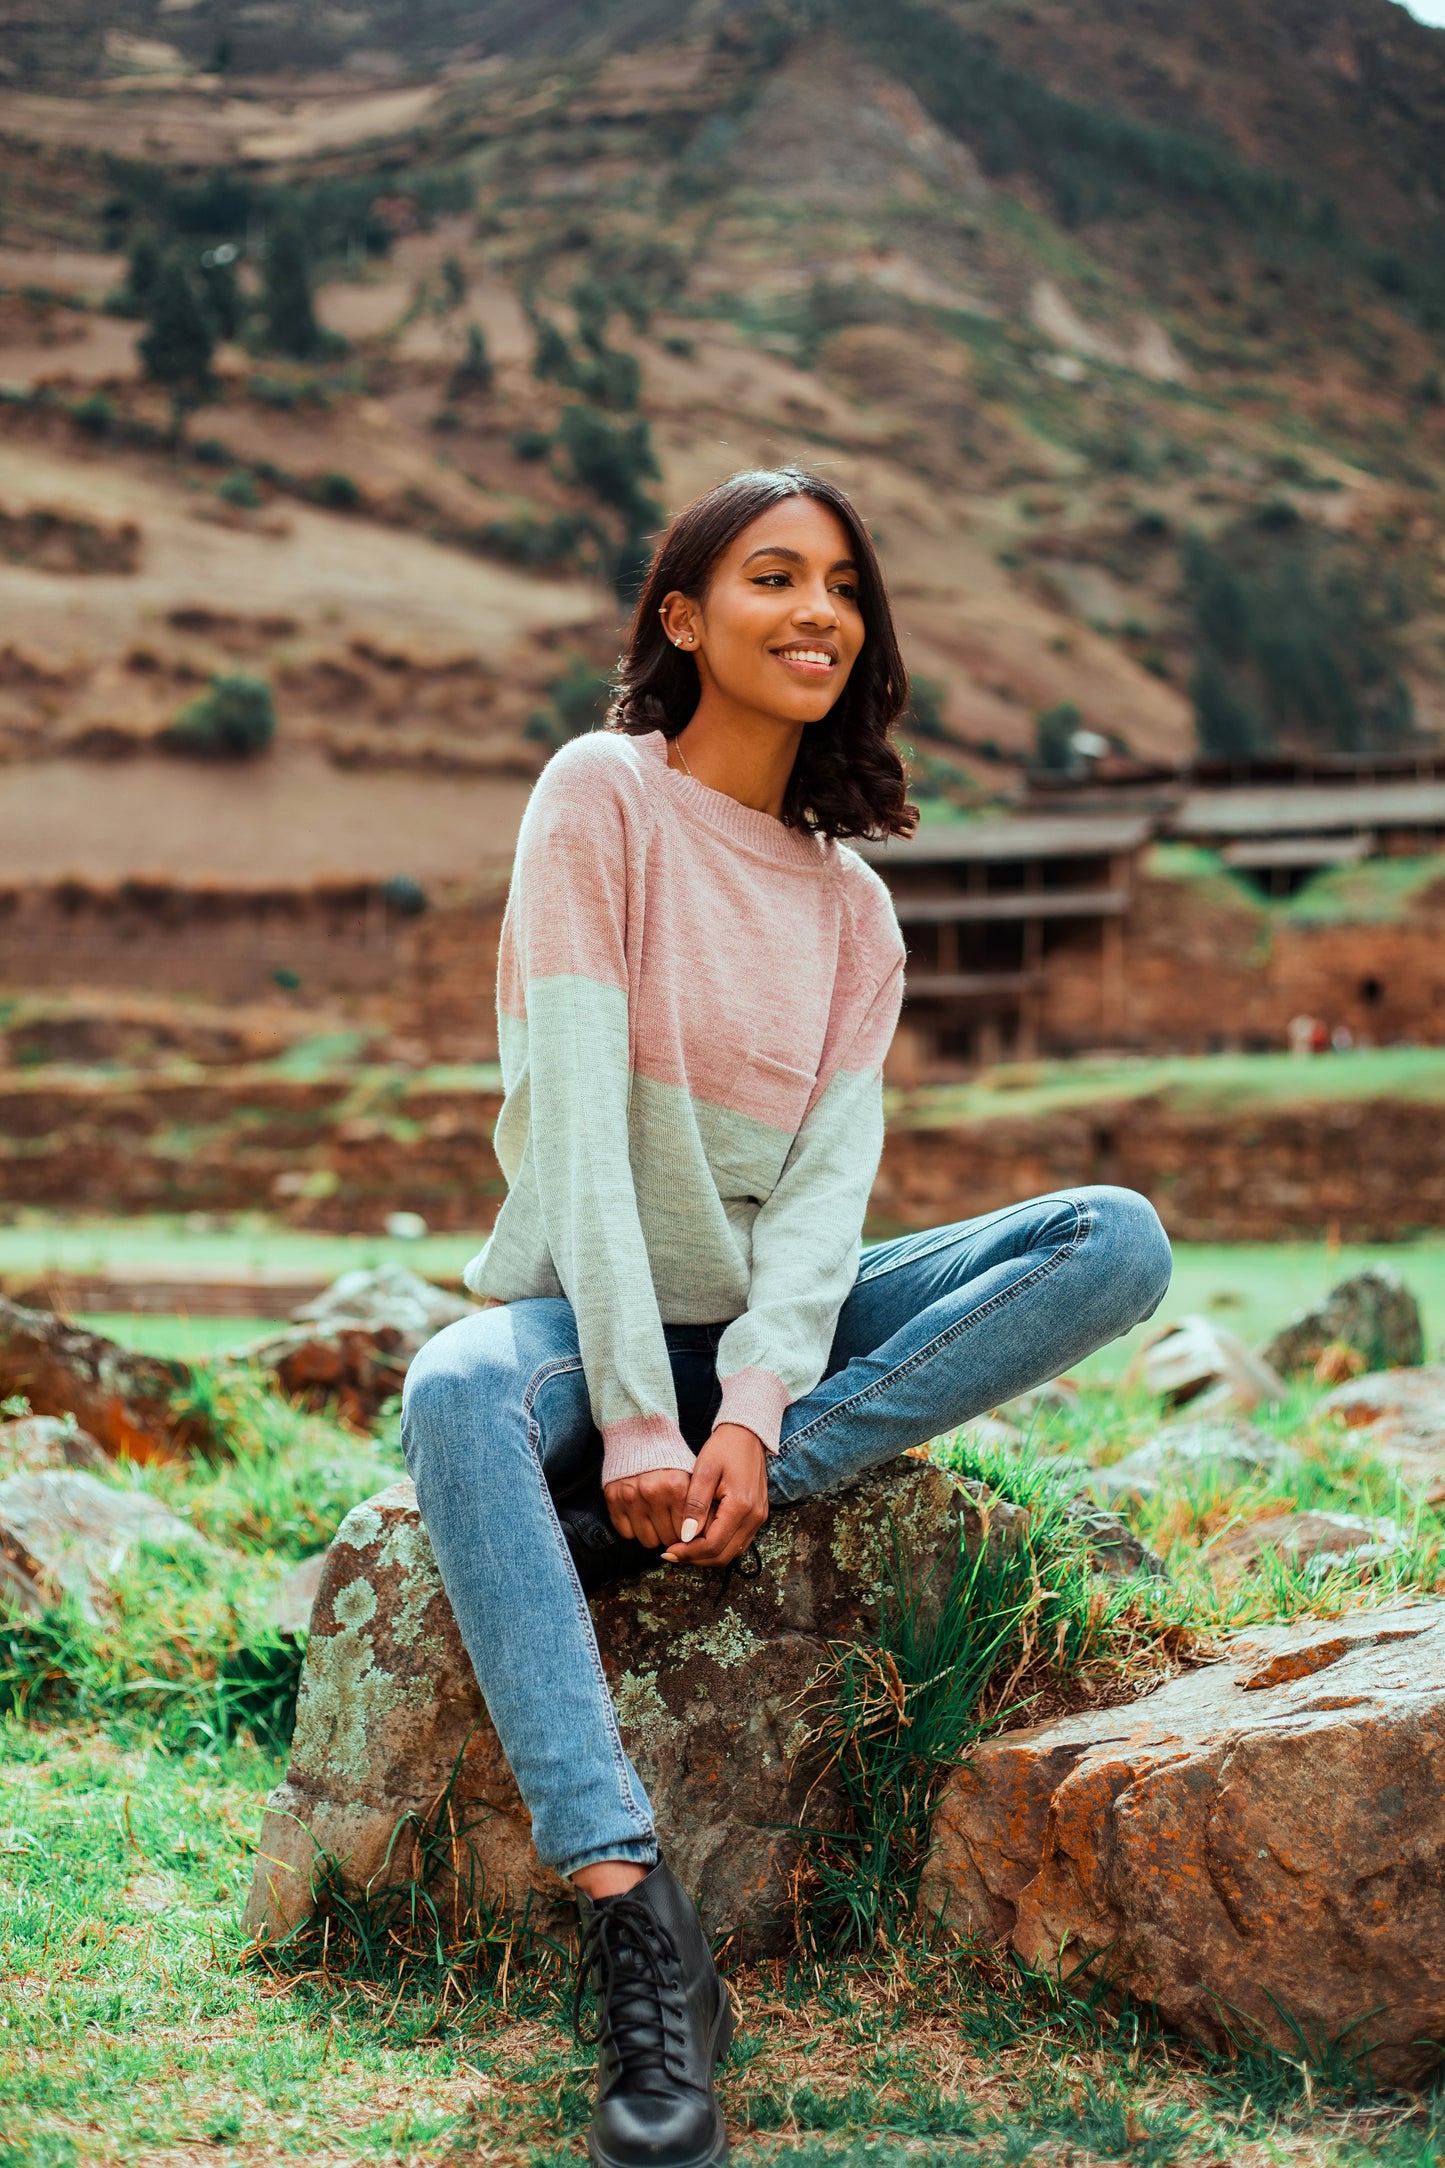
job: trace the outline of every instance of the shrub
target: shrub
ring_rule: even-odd
[[[185,267],[174,255],[164,263],[148,296],[146,306],[147,329],[138,346],[147,377],[169,390],[176,424],[186,406],[197,404],[211,389],[211,361],[215,343],[212,325]]]
[[[1186,538],[1182,557],[1198,636],[1191,685],[1200,748],[1221,757],[1234,758],[1287,741],[1341,752],[1403,744],[1414,734],[1414,710],[1398,649],[1398,627],[1405,605],[1376,560],[1351,539],[1311,527],[1288,500],[1275,500],[1210,543],[1197,534]]]
[[[1081,712],[1074,702],[1062,702],[1039,714],[1036,721],[1036,741],[1035,760],[1039,769],[1054,773],[1067,772],[1076,764],[1072,740],[1082,726]]]
[[[514,431],[510,439],[510,448],[515,456],[527,461],[537,461],[545,458],[551,447],[553,440],[549,433],[535,428],[525,427]]]
[[[108,435],[114,426],[116,411],[113,401],[103,393],[96,391],[70,408],[72,420],[87,433],[99,437]]]
[[[660,477],[648,423],[641,416],[627,424],[612,424],[593,407],[573,403],[562,410],[558,436],[570,459],[577,481],[602,503],[621,512],[631,525],[638,526],[659,516],[657,507],[642,489],[643,482]]]
[[[263,501],[253,475],[247,469],[238,469],[226,476],[219,486],[218,494],[222,500],[231,505],[243,509],[257,509]]]
[[[220,439],[209,437],[196,442],[192,447],[192,457],[201,464],[211,466],[225,465],[231,456],[228,448]]]
[[[381,893],[388,906],[402,917],[414,917],[423,914],[428,907],[428,897],[422,885],[411,876],[396,875],[382,883]]]
[[[276,716],[271,688],[266,681],[242,672],[214,676],[207,690],[182,708],[162,737],[172,749],[216,757],[244,758],[256,755],[269,746],[275,736]]]
[[[354,510],[362,503],[362,490],[350,475],[342,471],[330,471],[322,476],[316,486],[317,500],[326,508],[338,510]]]
[[[309,254],[299,220],[292,216],[282,216],[271,234],[264,261],[262,302],[267,346],[302,360],[316,353],[322,339],[314,312]]]
[[[159,242],[154,234],[148,231],[141,234],[132,246],[125,279],[121,286],[108,296],[105,305],[108,313],[135,318],[143,317],[161,272],[163,257]]]
[[[476,322],[468,324],[466,349],[452,376],[448,396],[454,400],[471,392],[484,392],[491,389],[494,379],[494,369],[487,351],[484,335]]]

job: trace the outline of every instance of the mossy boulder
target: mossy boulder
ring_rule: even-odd
[[[592,1599],[592,1615],[627,1749],[648,1788],[668,1862],[698,1898],[709,1932],[733,1934],[752,1951],[782,1948],[788,1937],[787,1881],[799,1854],[798,1824],[828,1820],[836,1802],[807,1753],[804,1702],[830,1642],[873,1634],[896,1554],[927,1598],[941,1599],[961,1546],[1006,1539],[1019,1511],[915,1459],[875,1472],[853,1490],[777,1513],[759,1539],[757,1573],[701,1574],[667,1567]],[[348,1889],[380,1888],[412,1873],[413,1845],[393,1837],[408,1815],[461,1832],[492,1901],[547,1927],[571,1915],[567,1888],[536,1859],[527,1815],[484,1707],[407,1480],[353,1509],[334,1540],[314,1606],[288,1775],[268,1801],[246,1924],[275,1939],[312,1910],[320,1854],[337,1860]]]

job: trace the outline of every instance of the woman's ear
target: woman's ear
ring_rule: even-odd
[[[665,635],[672,644],[685,651],[696,648],[698,636],[695,607],[689,598],[679,591],[673,591],[664,598],[659,614]]]

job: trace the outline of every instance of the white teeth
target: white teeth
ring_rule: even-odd
[[[832,665],[833,657],[825,651],[798,649],[780,651],[784,659],[789,659]]]

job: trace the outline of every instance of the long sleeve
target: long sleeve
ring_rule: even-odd
[[[839,1311],[856,1278],[863,1220],[883,1143],[882,1063],[895,1027],[902,997],[903,948],[889,900],[879,881],[859,865],[861,895],[855,899],[818,1087],[791,1148],[779,1181],[753,1222],[751,1281],[746,1311],[722,1335],[717,1360],[723,1395],[718,1422],[740,1422],[776,1451],[785,1407],[811,1390],[824,1372]]]
[[[629,1151],[630,1009],[627,940],[629,917],[641,916],[649,811],[645,794],[579,747],[579,757],[554,762],[533,794],[521,831],[502,944],[498,1005],[511,1104],[519,1109],[544,1238],[557,1279],[575,1314],[593,1416],[604,1438],[604,1481],[658,1467],[692,1468],[694,1457],[680,1434],[671,1370],[634,1185]],[[489,1252],[474,1286],[492,1292]],[[499,1130],[498,1149],[506,1166],[506,1139]]]

